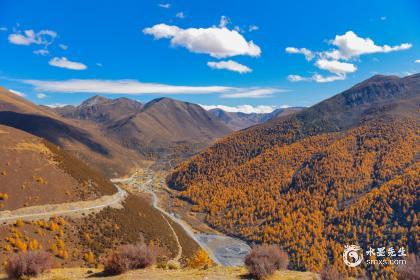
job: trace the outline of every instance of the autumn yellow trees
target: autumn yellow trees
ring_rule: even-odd
[[[281,127],[262,127],[246,132],[239,132],[218,143],[179,167],[168,179],[169,186],[180,190],[180,196],[193,202],[194,211],[204,212],[208,223],[214,227],[257,243],[275,243],[287,250],[294,269],[321,271],[324,265],[331,264],[339,271],[354,275],[362,273],[362,268],[350,270],[342,262],[343,245],[358,244],[363,247],[384,244],[388,246],[398,246],[417,250],[419,226],[415,206],[418,201],[417,187],[419,183],[420,167],[416,161],[419,139],[415,119],[399,119],[372,120],[344,132],[334,132],[311,135],[300,135],[300,124],[296,121],[284,122]],[[378,272],[368,271],[373,276]]]

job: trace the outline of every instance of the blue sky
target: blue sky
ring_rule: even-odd
[[[88,97],[98,94],[112,98],[125,96],[144,102],[164,96],[206,105],[220,105],[236,107],[247,104],[246,111],[264,111],[281,106],[309,106],[335,94],[375,74],[393,74],[401,76],[420,72],[420,2],[415,0],[389,1],[347,1],[174,1],[38,1],[0,0],[0,85],[21,93],[36,104],[77,104]]]

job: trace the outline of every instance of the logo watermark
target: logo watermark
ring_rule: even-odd
[[[345,264],[350,267],[355,267],[359,265],[360,265],[363,260],[363,252],[359,245],[346,245],[343,254],[343,259]]]
[[[405,248],[402,247],[397,250],[393,247],[383,247],[375,248],[369,247],[369,249],[365,251],[366,257],[366,265],[384,265],[382,266],[390,265],[397,265],[406,264],[406,260],[402,258],[407,256]],[[360,246],[356,245],[346,245],[343,254],[343,260],[346,265],[350,267],[355,267],[359,266],[362,262],[364,258],[364,252]]]

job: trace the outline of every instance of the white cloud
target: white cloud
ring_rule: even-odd
[[[204,53],[216,58],[223,58],[241,55],[246,55],[254,57],[260,56],[262,50],[252,41],[247,41],[237,30],[230,30],[225,27],[193,28],[182,29],[180,27],[163,24],[158,24],[143,30],[144,34],[152,35],[156,39],[166,38],[170,40],[172,46],[181,46],[186,48],[190,51],[196,53]]]
[[[295,54],[302,54],[304,55],[306,60],[308,61],[312,60],[315,56],[315,54],[311,51],[309,49],[303,48],[288,47],[284,50],[288,53]]]
[[[354,64],[349,63],[341,62],[334,60],[318,59],[315,64],[319,69],[326,70],[332,73],[352,73],[356,71],[357,69],[354,65]]]
[[[0,31],[4,32],[8,31],[8,28],[6,27],[0,27]]]
[[[103,67],[103,64],[101,63],[97,63],[95,64],[99,67]]]
[[[177,14],[176,12],[176,17],[182,19],[184,19],[186,17],[184,13],[182,12],[178,12]]]
[[[366,54],[379,53],[385,53],[397,51],[406,50],[413,46],[409,43],[404,43],[399,45],[393,46],[386,45],[380,46],[376,45],[374,41],[369,38],[364,38],[360,37],[352,31],[349,31],[342,35],[336,35],[335,39],[329,43],[339,48],[334,51],[328,51],[323,53],[326,57],[334,59],[342,59],[346,60]]]
[[[259,29],[259,27],[255,25],[250,25],[248,29],[249,32],[255,31]]]
[[[11,89],[9,89],[9,91],[21,97],[25,97],[26,95],[23,93],[22,92]]]
[[[414,61],[416,62],[414,63],[420,63],[420,59],[418,59]]]
[[[39,50],[34,50],[33,53],[35,54],[44,56],[49,55],[49,51],[46,49],[37,49]]]
[[[252,71],[253,70],[246,66],[232,60],[227,60],[229,61],[210,62],[207,63],[207,64],[210,68],[217,69],[224,69],[236,72],[243,74],[243,73],[247,73],[252,72]]]
[[[36,96],[37,98],[42,99],[46,98],[48,96],[46,94],[42,93],[38,93]]]
[[[76,79],[70,80],[55,81],[41,80],[21,80],[21,82],[34,86],[36,91],[47,92],[78,93],[116,94],[129,94],[133,95],[148,94],[160,94],[164,95],[168,94],[219,94],[225,98],[260,98],[269,97],[276,93],[287,91],[277,88],[251,87],[238,87],[216,86],[182,86],[152,83],[145,83],[134,80],[102,80],[88,79],[84,80]]]
[[[219,22],[219,26],[220,28],[224,28],[230,23],[230,19],[223,15],[223,17],[222,15]]]
[[[162,8],[169,9],[171,5],[172,4],[166,3],[162,3],[158,5],[158,6]]]
[[[53,103],[51,104],[46,104],[45,106],[52,108],[59,108],[64,107],[69,105],[70,104],[57,103]]]
[[[321,75],[317,73],[309,77],[305,77],[298,75],[288,75],[288,80],[292,82],[310,81],[314,81],[318,83],[322,83],[331,82],[339,80],[344,80],[346,77],[346,75],[342,73],[338,73],[334,75],[326,76]]]
[[[198,104],[206,110],[219,109],[220,109],[227,112],[240,112],[248,114],[253,113],[269,113],[273,112],[276,108],[275,106],[263,105],[254,106],[250,105],[227,106],[225,105],[206,105]]]
[[[331,82],[339,80],[345,80],[347,75],[338,73],[338,74],[335,75],[325,76],[319,74],[315,74],[312,76],[312,80],[316,81],[314,82],[322,83]]]
[[[69,69],[72,70],[83,70],[87,69],[87,66],[85,64],[78,62],[74,62],[69,60],[65,57],[60,57],[62,58],[57,57],[53,57],[49,62],[50,65],[52,66]]]
[[[226,98],[263,98],[272,97],[274,93],[285,92],[286,90],[279,89],[275,88],[249,88],[245,89],[239,90],[237,92],[225,93],[221,95],[221,97]]]
[[[9,33],[8,39],[10,43],[20,45],[29,45],[34,44],[41,45],[50,45],[57,36],[57,32],[50,30],[42,30],[38,32],[36,32],[33,30],[25,30],[23,33],[21,32],[10,34]]]
[[[388,18],[386,16],[382,16],[379,18],[383,21],[384,21]]]
[[[288,77],[287,77],[289,81],[294,82],[306,81],[310,81],[311,79],[312,78],[304,77],[303,77],[299,75],[288,75]]]
[[[232,91],[235,88],[220,86],[202,86],[204,87],[196,86],[179,86],[151,83],[144,83],[134,80],[86,80],[72,79],[74,80],[55,81],[25,80],[22,82],[35,86],[36,90],[51,92],[65,92],[69,93],[74,92],[113,94],[134,94],[132,95],[141,94],[192,94],[194,93],[199,94],[220,93]]]
[[[305,48],[288,47],[284,50],[288,53],[296,53],[303,54],[308,62],[316,57],[318,57],[314,65],[318,68],[334,74],[335,75],[325,76],[317,73],[309,77],[305,77],[298,75],[289,75],[288,80],[292,82],[307,81],[313,81],[322,83],[346,79],[346,75],[349,73],[353,73],[358,70],[354,63],[342,62],[354,59],[351,61],[356,61],[359,56],[367,54],[380,53],[385,53],[404,50],[411,48],[413,46],[407,42],[396,46],[383,45],[383,46],[376,45],[374,41],[369,38],[364,38],[357,36],[353,31],[349,31],[342,35],[336,35],[334,39],[328,42],[337,48],[328,51],[314,52]]]
[[[67,50],[68,49],[68,45],[63,44],[59,44],[59,47],[63,50]]]

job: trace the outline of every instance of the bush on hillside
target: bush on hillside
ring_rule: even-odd
[[[200,248],[187,262],[187,266],[193,268],[204,268],[214,264],[213,263],[213,262],[209,256],[206,251]]]
[[[281,270],[286,269],[289,263],[289,258],[286,252],[285,252],[276,245],[262,245],[254,247],[245,259],[245,264],[250,274],[257,279],[263,279],[272,274],[277,270]]]
[[[53,267],[53,259],[52,255],[44,251],[29,251],[15,254],[11,256],[6,265],[5,270],[9,278],[14,279],[20,279],[32,277],[35,277],[47,270]]]
[[[111,253],[107,258],[104,263],[105,273],[115,275],[124,273],[129,270],[138,269],[142,269],[152,265],[156,262],[157,256],[157,248],[153,246],[149,246],[141,242],[135,245],[126,245],[119,247],[116,251]]]

